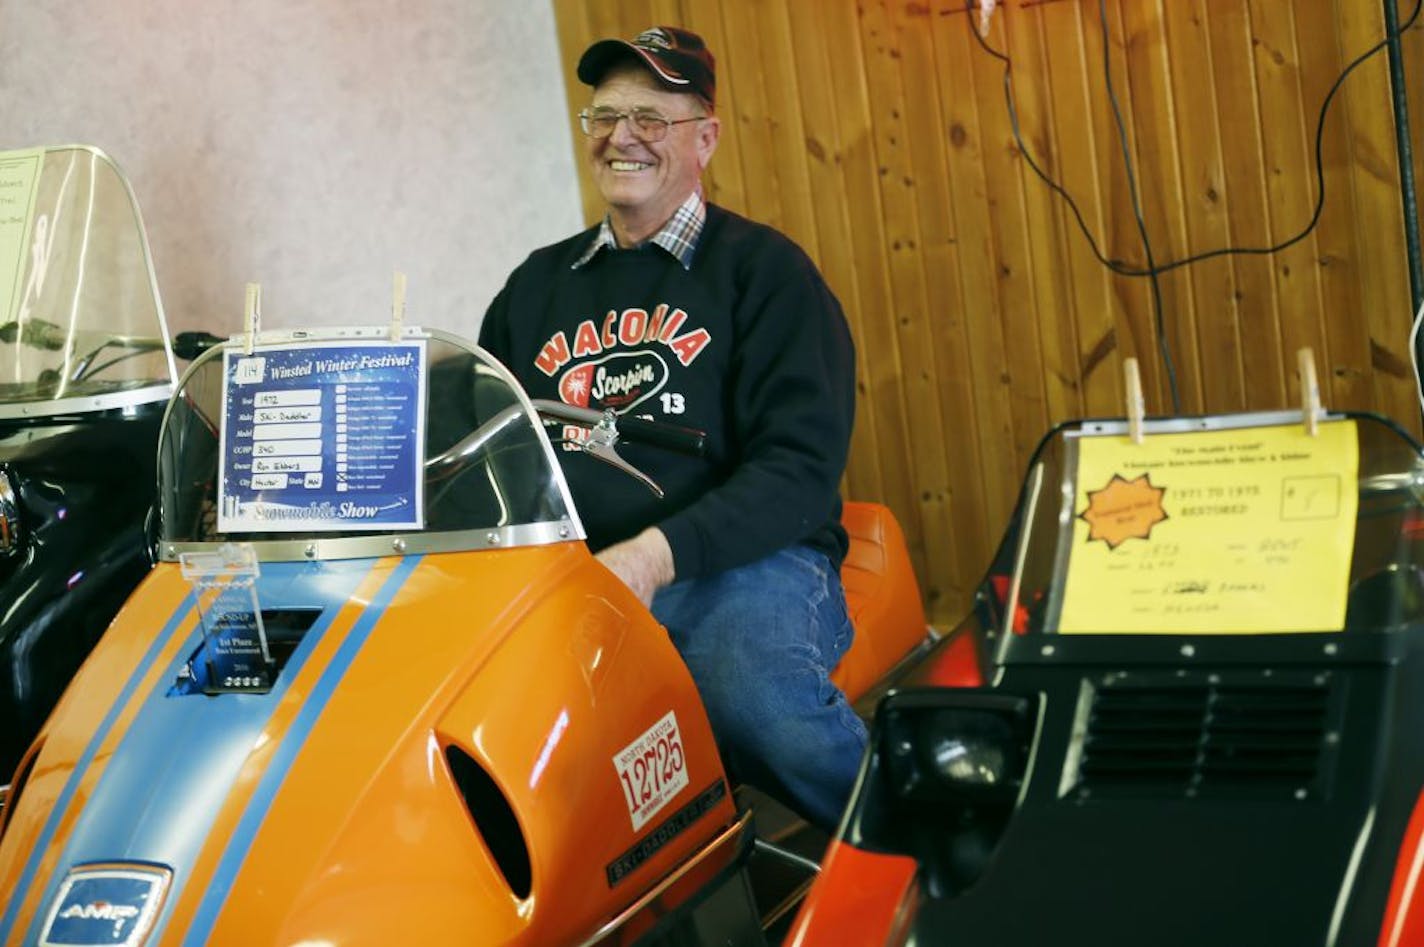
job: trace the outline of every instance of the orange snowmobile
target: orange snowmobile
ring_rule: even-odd
[[[0,944],[217,945],[760,943],[763,936],[746,869],[754,841],[751,813],[736,802],[691,678],[663,630],[630,592],[589,553],[544,421],[590,427],[580,449],[620,466],[619,437],[695,448],[696,437],[659,425],[529,400],[503,366],[472,344],[446,332],[384,327],[267,332],[232,339],[195,360],[168,406],[159,440],[155,567],[120,612],[19,764],[0,836]],[[852,549],[843,572],[858,638],[836,675],[855,699],[928,634],[898,528],[882,507],[847,504]]]

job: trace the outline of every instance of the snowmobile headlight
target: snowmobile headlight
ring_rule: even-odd
[[[890,692],[879,704],[871,728],[870,747],[842,829],[842,840],[866,850],[913,857],[918,862],[922,889],[934,898],[950,896],[971,886],[989,863],[1018,807],[1029,779],[1043,696],[1039,693],[1014,694],[993,688],[928,687]]]
[[[882,709],[885,715],[883,747],[885,770],[897,795],[903,799],[932,799],[966,793],[975,796],[986,793],[1015,795],[1025,774],[1033,714],[1031,702],[1024,698],[946,690],[901,695],[899,699],[889,698]]]
[[[1017,756],[1012,735],[1005,721],[995,715],[967,714],[957,711],[942,711],[932,715],[924,727],[924,753],[940,777],[951,782],[965,785],[990,786],[1002,783],[1008,776],[1012,758]]]

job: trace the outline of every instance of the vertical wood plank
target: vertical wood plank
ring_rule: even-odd
[[[954,215],[955,248],[965,309],[965,334],[973,391],[973,411],[980,475],[984,482],[985,513],[992,532],[1001,532],[1012,510],[1013,491],[1022,476],[1012,449],[1004,448],[1014,443],[1013,413],[1003,393],[1004,368],[1011,356],[1002,333],[998,294],[999,265],[995,255],[994,208],[990,200],[987,167],[1005,154],[989,143],[993,119],[981,118],[980,100],[1003,102],[979,90],[983,84],[1001,90],[1001,64],[984,54],[972,40],[963,6],[950,0],[935,19],[934,36],[941,96],[942,126],[947,130],[949,183]]]
[[[707,199],[754,218],[756,213],[750,211],[744,175],[742,153],[750,146],[742,141],[737,123],[727,118],[734,114],[739,95],[735,74],[723,67],[729,45],[722,18],[722,5],[716,0],[683,0],[683,25],[701,35],[717,60],[717,113],[723,119],[721,139],[704,182]]]
[[[1358,247],[1362,324],[1368,328],[1373,385],[1372,402],[1387,415],[1403,418],[1416,413],[1418,401],[1410,361],[1407,330],[1411,320],[1403,248],[1403,219],[1398,187],[1398,163],[1391,114],[1387,57],[1381,52],[1353,72],[1342,91],[1349,101],[1352,183],[1356,201],[1355,236]],[[1378,3],[1359,4],[1342,0],[1337,5],[1337,26],[1346,55],[1351,58],[1376,44],[1384,35],[1383,10]]]
[[[719,79],[726,77],[736,92],[735,99],[719,110],[724,129],[733,129],[738,145],[735,155],[725,157],[740,157],[744,191],[742,198],[752,217],[779,229],[784,229],[784,217],[781,206],[776,149],[770,130],[770,102],[768,98],[763,67],[762,35],[750,26],[752,8],[744,4],[729,4],[722,7],[721,12],[725,35],[738,37],[736,41],[716,47]]]
[[[1271,245],[1270,211],[1265,200],[1263,118],[1257,106],[1256,84],[1252,63],[1253,42],[1248,9],[1238,4],[1216,6],[1208,11],[1208,31],[1212,57],[1218,126],[1227,131],[1222,137],[1223,192],[1230,242],[1237,247],[1267,247]],[[1233,302],[1243,352],[1275,354],[1252,360],[1250,371],[1245,373],[1241,409],[1283,406],[1285,393],[1284,374],[1286,364],[1294,366],[1295,353],[1283,353],[1271,262],[1260,255],[1233,256],[1235,279]]]
[[[859,357],[865,361],[868,389],[865,407],[874,413],[881,454],[880,467],[887,499],[899,516],[928,601],[940,579],[925,567],[925,531],[914,504],[915,486],[911,472],[909,438],[913,435],[904,404],[898,354],[888,340],[883,320],[893,317],[895,302],[891,287],[887,256],[889,249],[879,188],[872,100],[865,76],[870,52],[862,47],[857,10],[850,4],[817,5],[818,27],[826,38],[833,96],[840,109],[841,160],[845,184],[844,199],[851,224],[851,243],[856,262],[859,316],[864,332],[858,340]]]
[[[1362,410],[1371,406],[1372,384],[1368,333],[1361,331],[1361,298],[1352,222],[1358,212],[1350,179],[1349,99],[1337,93],[1324,116],[1323,134],[1319,138],[1324,174],[1313,186],[1313,193],[1325,192],[1319,220],[1313,234],[1331,364],[1328,368],[1331,404],[1336,408]],[[1329,90],[1346,64],[1335,24],[1333,3],[1300,4],[1295,10],[1297,47],[1301,61],[1302,111],[1311,130],[1312,149]]]
[[[914,78],[934,76],[939,55],[934,26],[937,15],[930,7],[908,7],[900,23],[899,37],[905,89],[904,117],[907,128],[913,199],[918,210],[917,243],[927,300],[923,327],[907,336],[907,345],[929,345],[933,355],[934,389],[929,398],[938,402],[942,446],[945,456],[947,490],[935,491],[920,483],[920,503],[926,529],[948,538],[952,572],[943,579],[941,609],[964,611],[973,592],[973,578],[987,568],[1003,523],[989,523],[988,487],[982,474],[983,443],[974,410],[976,394],[968,333],[969,313],[956,259],[959,242],[948,167],[951,138],[942,117],[945,92],[937,82]]]
[[[1173,254],[1174,261],[1231,247],[1232,242],[1221,147],[1222,132],[1216,111],[1213,74],[1202,66],[1212,62],[1207,17],[1208,4],[1201,0],[1185,4],[1166,4],[1165,23],[1169,46],[1183,188],[1180,209],[1186,228],[1186,240]],[[1173,279],[1190,283],[1196,307],[1199,354],[1203,373],[1201,410],[1210,411],[1242,411],[1247,404],[1240,325],[1237,319],[1235,271],[1231,257],[1216,256],[1174,271]]]
[[[1004,104],[1001,84],[977,86],[979,112],[986,147],[998,157],[985,165],[988,200],[993,212],[991,232],[997,270],[995,282],[1001,333],[1009,353],[994,380],[1009,406],[1012,450],[1010,465],[1021,474],[1047,423],[1046,384],[1037,299],[1034,289],[1033,223],[1025,205],[1026,167]],[[1030,48],[1018,38],[1031,30],[1035,13],[1004,10],[995,23],[995,40],[1016,61],[1031,57]],[[1020,115],[1029,117],[1028,133],[1036,131],[1045,107],[1038,94],[1041,86],[1034,84],[1017,88]],[[1013,496],[1003,495],[1000,502],[1012,503]],[[1037,151],[1046,151],[1040,140]]]
[[[1079,7],[1087,47],[1088,79],[1095,108],[1095,136],[1102,149],[1099,166],[1104,172],[1108,230],[1102,245],[1108,257],[1141,270],[1147,263],[1133,208],[1133,186],[1127,162],[1140,163],[1134,137],[1131,77],[1119,1],[1103,8],[1089,1]],[[1144,372],[1143,384],[1150,410],[1167,414],[1171,410],[1156,342],[1154,302],[1147,281],[1115,275],[1112,285],[1115,331],[1120,357],[1137,356]],[[1111,106],[1113,95],[1117,98],[1123,126],[1120,131]],[[1102,22],[1106,14],[1108,38],[1104,43]],[[1124,135],[1127,139],[1126,156],[1121,144]],[[1116,373],[1117,361],[1108,367]]]
[[[1044,74],[1052,77],[1054,129],[1062,158],[1056,167],[1049,166],[1066,196],[1059,195],[1058,212],[1072,288],[1071,313],[1077,332],[1077,377],[1085,413],[1090,417],[1121,414],[1123,403],[1119,371],[1099,369],[1117,365],[1110,357],[1117,345],[1113,305],[1113,282],[1111,271],[1099,262],[1093,244],[1102,245],[1108,224],[1105,201],[1102,149],[1110,145],[1098,140],[1094,118],[1098,105],[1090,96],[1088,50],[1082,21],[1074,4],[1050,4],[1042,8],[1043,28],[1054,40],[1048,44]]]
[[[1021,465],[1026,465],[1031,451],[1051,418],[1077,416],[1083,413],[1078,363],[1078,335],[1071,305],[1075,293],[1072,262],[1066,251],[1067,234],[1058,196],[1033,168],[1038,167],[1051,181],[1063,178],[1059,129],[1055,116],[1059,91],[1052,85],[1030,87],[1019,94],[1017,109],[1023,143],[1019,173],[1027,230],[1028,280],[1033,299],[1034,317],[1041,333],[1041,354],[1046,416],[1034,419],[1035,429],[1025,429],[1024,419],[1016,419],[1017,440],[1016,449]],[[1024,72],[1049,76],[1049,49],[1059,40],[1046,22],[1055,18],[1055,11],[1042,6],[1017,17],[1020,27],[1012,31],[1011,51],[1017,61],[1029,63]]]
[[[578,58],[590,43],[594,28],[589,16],[590,6],[580,0],[555,0],[555,14],[567,101],[570,107],[570,120],[575,152],[575,162],[579,179],[582,211],[585,223],[591,224],[602,215],[602,200],[593,184],[584,156],[584,138],[574,115],[588,100],[588,87],[578,80],[575,69]]]
[[[757,15],[748,22],[736,24],[738,30],[747,29],[763,37],[760,62],[768,108],[763,120],[777,170],[778,198],[781,209],[781,228],[815,259],[819,256],[814,207],[815,200],[810,186],[805,121],[801,107],[801,80],[796,56],[799,36],[792,31],[786,0],[768,0],[750,7]]]
[[[922,280],[918,279],[917,216],[911,196],[903,97],[899,77],[899,37],[883,0],[868,0],[859,6],[856,28],[863,53],[864,81],[870,108],[864,182],[874,189],[874,222],[866,221],[877,232],[883,253],[884,293],[880,307],[862,314],[870,333],[863,339],[862,356],[892,383],[875,393],[886,409],[899,413],[907,431],[942,430],[932,371],[927,369],[926,357],[932,352],[922,334],[913,346],[900,341],[906,333],[921,333],[927,304]],[[943,595],[940,578],[951,573],[947,537],[941,531],[927,530],[923,496],[947,493],[943,446],[938,439],[907,439],[899,459],[907,473],[899,506],[913,519],[917,558],[929,579],[925,597],[933,604]]]
[[[1262,164],[1265,172],[1270,223],[1268,239],[1273,247],[1303,234],[1304,238],[1272,255],[1275,294],[1279,298],[1282,358],[1308,346],[1323,369],[1333,362],[1325,327],[1323,300],[1316,258],[1318,251],[1315,234],[1304,233],[1313,214],[1316,191],[1311,153],[1313,125],[1307,114],[1302,84],[1302,65],[1296,39],[1294,6],[1270,3],[1253,3],[1249,9],[1255,44],[1254,67],[1262,120]],[[1294,372],[1286,372],[1286,404],[1299,404],[1299,380]]]
[[[1143,225],[1151,245],[1151,266],[1160,270],[1187,255],[1188,232],[1179,208],[1185,199],[1173,84],[1173,50],[1166,37],[1163,2],[1120,5],[1125,38],[1124,55],[1127,81],[1121,86],[1115,78],[1112,90],[1129,119],[1133,135],[1132,163],[1143,217]],[[1148,360],[1162,398],[1162,411],[1169,414],[1174,408],[1171,392],[1175,384],[1178,411],[1201,410],[1203,375],[1193,282],[1170,270],[1156,274],[1155,294],[1152,275],[1135,278],[1147,293],[1155,349]],[[1139,256],[1145,269],[1149,257],[1139,233]],[[1111,99],[1099,106],[1111,112]]]
[[[865,58],[867,87],[872,105],[871,130],[884,246],[888,249],[889,304],[874,314],[876,327],[866,340],[867,356],[884,362],[895,377],[899,401],[909,431],[943,431],[934,381],[933,347],[926,334],[928,305],[918,250],[918,219],[903,90],[899,65],[902,60],[901,34],[885,0],[868,0],[860,5],[861,42]],[[933,521],[936,497],[945,497],[949,489],[942,438],[908,438],[906,455],[912,496],[916,498],[914,517],[919,521],[925,573],[933,577],[927,599],[934,604],[943,595],[941,577],[953,574],[953,550],[945,531],[923,528],[927,520]]]
[[[817,197],[813,207],[818,264],[844,308],[855,339],[863,339],[866,333],[848,206],[840,197],[848,189],[843,175],[842,146],[839,118],[843,111],[832,86],[833,66],[815,5],[801,0],[788,2],[788,26],[798,41],[792,45],[799,83],[808,186]],[[856,361],[857,410],[845,485],[849,497],[899,504],[904,498],[889,496],[881,467],[882,454],[876,432],[877,412],[871,406],[871,388],[868,361],[862,349]],[[905,519],[909,511],[901,508],[898,516]]]

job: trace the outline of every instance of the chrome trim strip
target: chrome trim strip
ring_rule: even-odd
[[[1368,842],[1372,834],[1377,813],[1377,806],[1371,806],[1357,836],[1356,841],[1336,898],[1326,939],[1326,947],[1338,947],[1340,930],[1346,909],[1355,890],[1356,878]],[[1398,915],[1401,919],[1409,913],[1412,903],[1407,892],[1398,907]],[[1397,922],[1388,942],[1389,947],[1396,947],[1400,926]],[[1418,856],[1411,871],[1411,880],[1417,876]]]
[[[589,947],[602,941],[639,914],[647,910],[692,870],[715,856],[727,855],[726,848],[732,848],[732,858],[736,856],[735,845],[749,828],[752,814],[749,810],[742,813],[736,821],[725,829],[710,843],[681,864],[657,885],[619,914],[600,928],[588,939],[580,943],[578,947]]]
[[[1043,484],[1045,467],[1044,462],[1040,461],[1034,465],[1030,474],[1019,542],[1016,550],[1010,584],[1004,605],[1004,614],[1001,630],[1001,637],[996,657],[999,664],[1003,662],[1005,651],[1014,633],[1014,622],[1022,589],[1023,572],[1029,550],[1029,537],[1035,521],[1036,511]]]
[[[1143,435],[1192,432],[1294,424],[1305,425],[1305,414],[1299,410],[1281,410],[1225,415],[1150,419],[1143,421]],[[1120,419],[1082,421],[1078,429],[1064,431],[1065,436],[1092,436],[1130,433],[1128,421]],[[1325,413],[1319,418],[1321,422],[1344,420],[1346,415],[1338,413]]]
[[[290,561],[352,559],[545,545],[584,539],[578,524],[569,519],[557,521],[515,525],[463,531],[417,532],[320,538],[244,541],[239,534],[233,534],[220,542],[159,542],[160,561],[173,562],[184,552],[211,551],[227,542],[240,541],[253,548],[259,561]]]
[[[83,414],[112,409],[138,406],[168,400],[172,393],[172,385],[165,383],[147,387],[101,395],[28,402],[0,403],[0,420]]]

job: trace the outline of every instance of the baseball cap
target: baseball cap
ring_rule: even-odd
[[[715,102],[715,59],[698,34],[677,27],[657,26],[644,31],[632,40],[606,39],[594,43],[584,52],[577,66],[578,79],[589,85],[597,85],[612,64],[633,54],[648,67],[660,84],[671,91],[695,93],[711,103]]]

